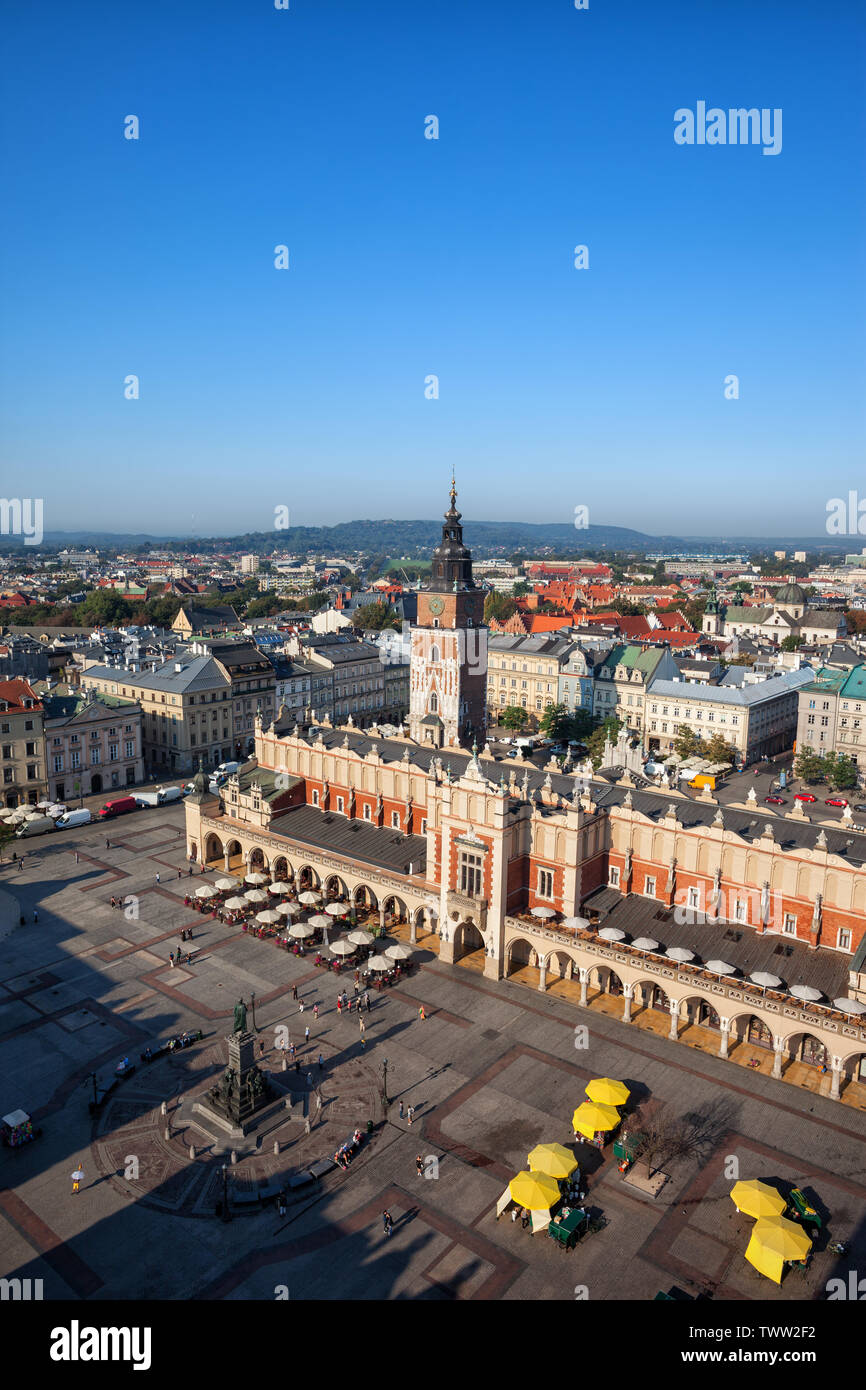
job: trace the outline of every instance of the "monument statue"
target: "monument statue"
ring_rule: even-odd
[[[234,1005],[234,1013],[233,1032],[237,1033],[239,1032],[243,1033],[247,1031],[247,1013],[245,1004],[242,998]]]

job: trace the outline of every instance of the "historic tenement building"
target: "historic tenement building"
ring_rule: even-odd
[[[575,1002],[575,1021],[594,1008],[739,1061],[753,1058],[776,1076],[866,1103],[866,1029],[857,1018],[866,1001],[866,836],[845,822],[812,823],[802,809],[778,816],[749,794],[741,805],[721,808],[707,791],[699,799],[649,788],[614,768],[597,777],[541,768],[430,740],[416,702],[410,735],[385,739],[347,725],[256,721],[255,759],[213,797],[202,782],[186,804],[188,850],[217,868],[238,872],[251,865],[342,895],[388,922],[396,919],[444,961],[481,970],[490,981],[509,976]],[[419,630],[436,633],[430,619],[476,622],[478,611],[463,602],[472,565],[427,598],[460,599],[435,611],[419,602]],[[413,689],[434,690],[437,661],[413,634]],[[465,696],[463,730],[480,722],[472,696]],[[462,726],[459,713],[437,712],[445,731]],[[445,530],[459,530],[453,499]]]

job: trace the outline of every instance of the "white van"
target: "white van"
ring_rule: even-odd
[[[55,821],[49,816],[38,816],[21,824],[16,832],[16,838],[23,838],[38,835],[55,830]]]
[[[176,785],[157,789],[157,793],[159,804],[166,804],[180,800],[183,796],[183,792],[181,788]]]
[[[143,791],[135,794],[134,799],[138,808],[146,808],[155,807],[160,804],[160,795],[158,791]]]
[[[240,763],[236,761],[227,761],[220,764],[215,770],[215,776],[220,777],[226,777],[234,774],[240,769]]]
[[[56,820],[56,825],[58,829],[63,829],[91,823],[92,819],[92,814],[90,809],[82,808],[66,812]]]

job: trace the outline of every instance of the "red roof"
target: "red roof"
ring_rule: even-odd
[[[29,683],[22,678],[17,677],[0,682],[0,700],[5,701],[13,711],[22,711],[29,708],[38,710],[42,708],[41,702]],[[29,705],[24,704],[25,699],[30,701]]]

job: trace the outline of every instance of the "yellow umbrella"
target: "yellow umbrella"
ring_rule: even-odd
[[[527,1161],[531,1170],[558,1179],[566,1178],[579,1166],[570,1149],[555,1143],[539,1144],[529,1153]]]
[[[631,1092],[623,1082],[607,1078],[596,1078],[589,1082],[584,1090],[591,1101],[613,1106],[623,1106],[627,1101]]]
[[[609,1105],[589,1101],[584,1103],[574,1111],[573,1120],[573,1128],[588,1137],[592,1137],[597,1131],[608,1131],[614,1129],[620,1122],[621,1118],[616,1109]]]
[[[785,1210],[787,1203],[783,1196],[774,1188],[758,1180],[737,1181],[729,1195],[739,1211],[747,1215],[760,1219],[779,1215]]]
[[[522,1171],[511,1180],[509,1186],[510,1195],[515,1202],[531,1211],[549,1210],[559,1200],[561,1195],[558,1183],[555,1179],[545,1174]]]
[[[813,1243],[802,1227],[780,1216],[774,1216],[756,1221],[745,1257],[759,1272],[779,1283],[782,1277],[784,1262],[806,1259]]]

